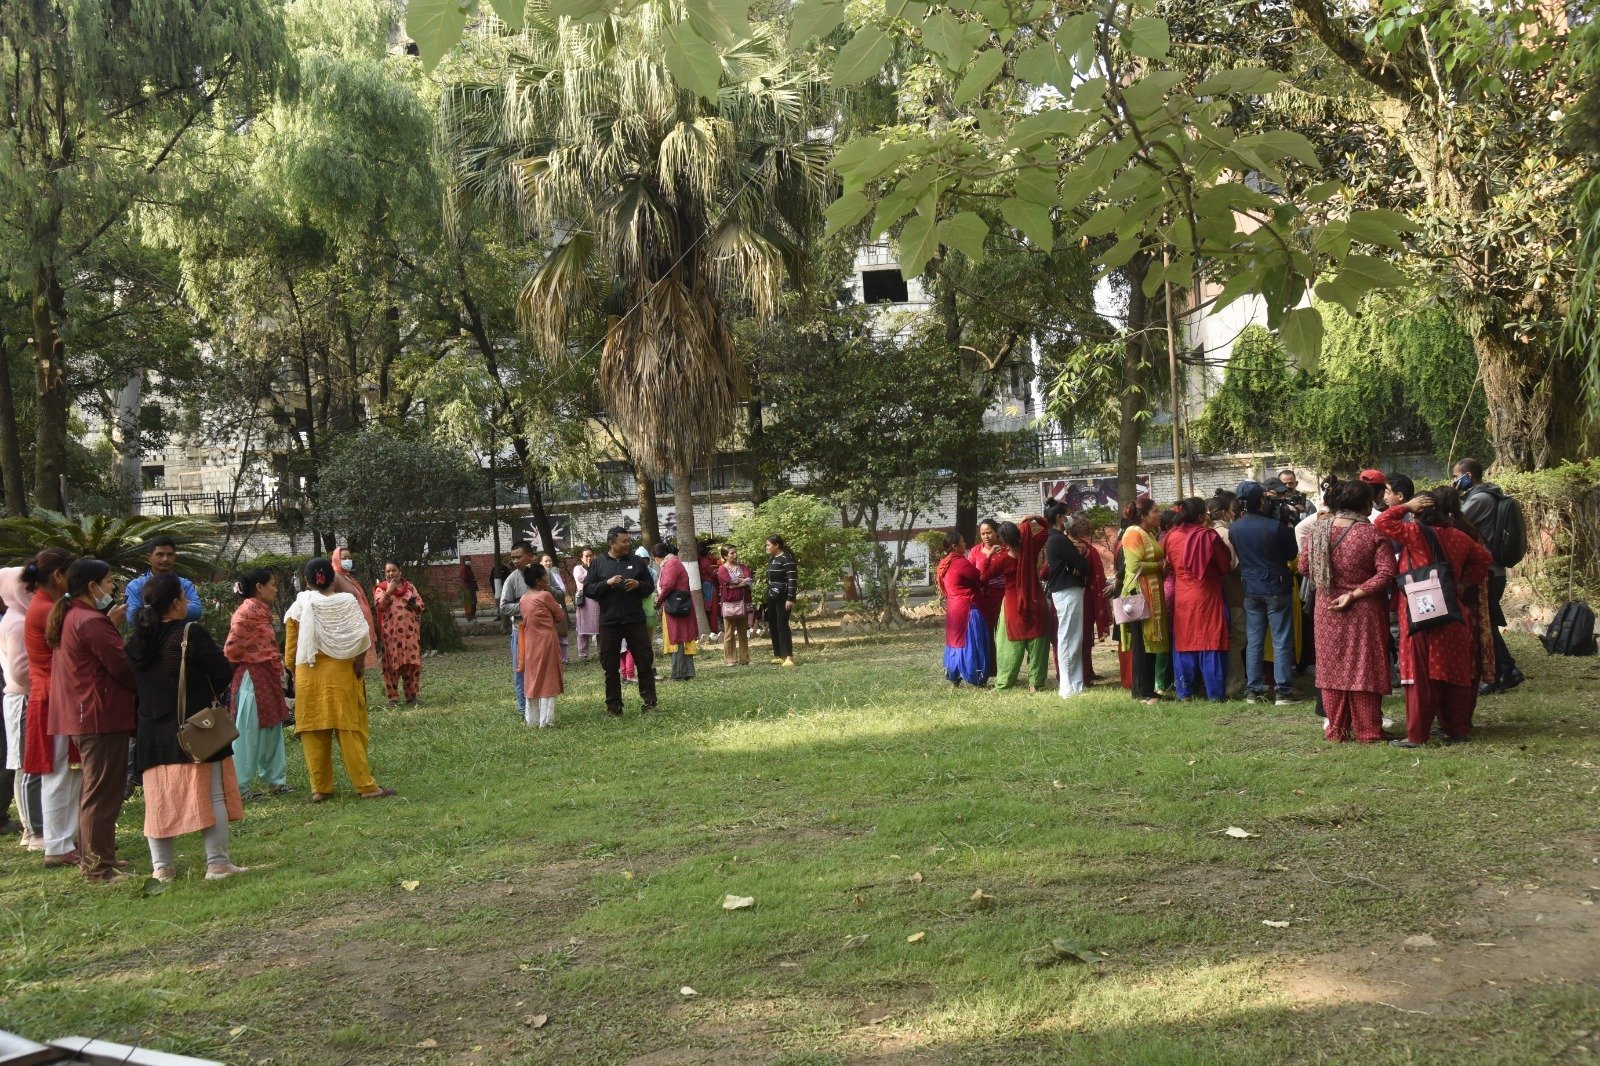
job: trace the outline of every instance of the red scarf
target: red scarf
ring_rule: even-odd
[[[272,623],[272,611],[260,600],[253,597],[242,602],[233,615],[223,651],[226,658],[236,666],[231,692],[231,701],[236,709],[238,691],[244,675],[251,676],[257,706],[259,728],[269,728],[281,724],[288,716],[283,684],[283,659]]]
[[[1016,552],[1017,562],[1009,574],[1003,598],[1003,607],[1008,639],[1015,641],[1034,640],[1043,634],[1044,599],[1036,562],[1049,531],[1042,517],[1030,516],[1018,522],[1020,543]]]

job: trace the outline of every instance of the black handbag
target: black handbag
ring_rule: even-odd
[[[183,631],[179,672],[177,709],[179,724],[177,736],[179,745],[195,763],[204,763],[239,737],[237,727],[226,703],[215,703],[192,716],[187,714],[187,652],[189,641],[189,631],[195,623],[187,623]]]
[[[693,613],[693,601],[691,593],[687,590],[679,589],[670,592],[663,598],[662,607],[666,614],[676,617],[684,617]]]

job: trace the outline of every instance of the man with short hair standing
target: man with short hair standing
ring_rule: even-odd
[[[1496,662],[1496,674],[1492,682],[1486,680],[1480,683],[1480,695],[1509,690],[1522,683],[1524,676],[1504,640],[1502,629],[1507,623],[1502,606],[1502,600],[1507,584],[1508,567],[1521,560],[1503,559],[1502,546],[1496,542],[1497,523],[1503,504],[1511,503],[1499,485],[1485,481],[1483,464],[1473,458],[1463,458],[1454,465],[1455,485],[1462,493],[1461,514],[1477,529],[1479,538],[1488,548],[1494,560],[1488,583],[1490,626]],[[1512,503],[1507,509],[1507,520],[1522,521],[1520,511]],[[1525,544],[1525,530],[1517,529],[1521,544]]]
[[[582,589],[585,599],[600,604],[597,642],[600,661],[605,674],[605,700],[607,713],[616,716],[623,714],[621,666],[621,645],[626,642],[636,664],[638,685],[645,712],[653,710],[657,705],[653,639],[645,617],[643,602],[654,592],[655,584],[646,560],[632,553],[632,536],[623,527],[611,527],[607,537],[607,553],[592,560]]]
[[[519,652],[518,637],[521,616],[520,603],[523,596],[529,591],[522,573],[524,568],[536,561],[531,542],[524,538],[513,543],[510,550],[510,573],[502,583],[497,608],[497,616],[510,622],[509,648],[512,662],[518,721],[526,720],[526,695],[524,689],[524,679]]]
[[[129,625],[137,625],[138,613],[143,607],[142,589],[147,581],[155,574],[173,573],[178,555],[176,543],[172,537],[163,535],[153,539],[146,544],[150,568],[146,573],[131,580],[126,587],[127,621]],[[190,579],[179,575],[178,579],[188,605],[184,621],[191,622],[199,621],[203,614],[203,607],[196,587]]]
[[[1297,702],[1292,692],[1293,636],[1291,562],[1300,554],[1293,529],[1276,518],[1263,515],[1264,485],[1251,481],[1240,483],[1235,492],[1244,512],[1229,526],[1229,543],[1237,558],[1243,586],[1246,627],[1246,650],[1245,665],[1249,703],[1259,702],[1266,698],[1264,647],[1269,623],[1272,632],[1274,656],[1275,703],[1281,707]]]
[[[1066,506],[1052,499],[1044,508],[1044,517],[1050,528],[1045,547],[1045,558],[1047,566],[1046,586],[1057,614],[1057,658],[1060,696],[1067,699],[1084,691],[1083,653],[1084,593],[1090,565],[1066,532],[1070,516]]]

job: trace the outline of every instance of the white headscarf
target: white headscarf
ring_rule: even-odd
[[[299,625],[295,659],[296,665],[313,665],[319,654],[340,660],[352,660],[366,652],[372,642],[366,618],[354,596],[349,593],[324,594],[311,589],[300,593],[285,616],[286,620],[295,620]]]

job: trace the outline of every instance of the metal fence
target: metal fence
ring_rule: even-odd
[[[180,492],[149,491],[138,494],[135,507],[140,515],[154,517],[199,516],[227,519],[252,518],[258,516],[278,518],[284,507],[296,505],[296,501],[285,499],[278,493],[246,493],[234,494],[220,491],[206,492]]]

